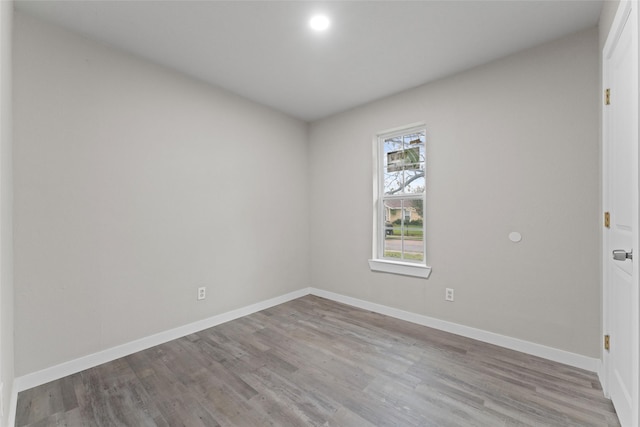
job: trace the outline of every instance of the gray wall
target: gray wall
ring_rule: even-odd
[[[595,28],[505,58],[467,72],[410,90],[310,125],[311,275],[314,287],[592,357],[599,357],[600,303],[599,249],[598,32]],[[434,271],[428,280],[370,272],[367,261],[371,254],[372,166],[372,142],[375,132],[419,121],[427,123],[427,258]],[[444,301],[444,288],[454,287],[456,299],[452,304]],[[508,238],[509,231],[521,231],[524,240],[514,245]]]
[[[13,263],[12,184],[12,53],[12,35],[13,1],[0,1],[0,128],[0,380],[3,384],[3,392],[0,397],[4,411],[0,425],[6,425],[8,421],[9,402],[14,375],[14,338]]]
[[[237,308],[309,286],[308,225],[307,124],[58,28],[18,13],[15,17],[14,62],[15,295],[16,375],[21,375]],[[207,300],[196,301],[196,287],[207,286]]]

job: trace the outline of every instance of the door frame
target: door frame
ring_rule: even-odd
[[[602,52],[602,76],[601,87],[603,96],[609,80],[606,60],[619,37],[630,14],[635,14],[637,19],[631,21],[636,24],[631,33],[636,40],[636,47],[640,46],[640,41],[638,37],[638,23],[640,19],[640,13],[637,1],[622,0],[619,5]],[[635,343],[632,391],[634,395],[633,401],[635,406],[632,410],[632,425],[638,426],[640,421],[640,405],[638,401],[640,393],[640,281],[637,266],[633,273],[635,307],[633,315],[635,323],[632,327]],[[608,246],[608,236],[607,229],[602,227],[602,329],[603,335],[608,334],[610,325],[609,298],[610,283],[608,265],[611,256]],[[601,110],[602,154],[602,212],[610,211],[610,197],[607,178],[609,171],[609,142],[608,135],[609,127],[607,110],[604,105]],[[599,374],[605,396],[609,397],[610,363],[609,352],[602,347],[602,366]],[[638,245],[640,241],[640,221],[634,233],[633,242],[636,253],[640,253]],[[635,158],[635,169],[640,172],[640,158]],[[640,125],[636,122],[636,135],[640,135]],[[635,202],[637,210],[640,195],[635,195]],[[635,59],[637,64],[640,53],[636,50]],[[637,100],[640,101],[640,92],[636,91]],[[636,266],[640,265],[640,259],[636,262]]]

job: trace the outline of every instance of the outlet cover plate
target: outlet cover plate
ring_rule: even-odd
[[[454,289],[450,288],[446,288],[445,293],[445,300],[453,302],[454,300]]]

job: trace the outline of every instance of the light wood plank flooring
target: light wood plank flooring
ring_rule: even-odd
[[[611,401],[604,398],[596,374],[355,308],[313,296],[306,296],[263,311],[123,358],[20,393],[18,399],[16,426],[358,426],[619,426]]]

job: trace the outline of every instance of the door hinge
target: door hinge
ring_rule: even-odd
[[[609,335],[605,335],[604,338],[604,349],[608,351],[610,350],[610,337]]]
[[[608,87],[605,91],[605,105],[610,105],[610,90]]]
[[[610,228],[610,213],[608,212],[604,212],[604,225],[606,228]]]

